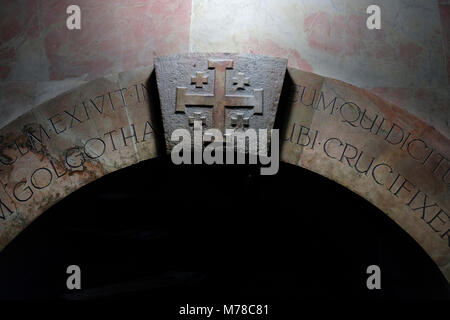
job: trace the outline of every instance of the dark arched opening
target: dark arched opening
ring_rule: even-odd
[[[410,236],[378,209],[354,193],[332,181],[305,169],[282,163],[278,174],[274,176],[259,176],[259,168],[246,166],[175,166],[165,158],[158,158],[135,165],[106,176],[80,189],[51,208],[19,235],[0,255],[0,299],[45,298],[70,299],[157,299],[183,302],[187,299],[217,299],[240,297],[311,298],[432,298],[449,299],[447,282],[433,261]],[[66,289],[66,267],[74,263],[82,268],[82,290],[73,292]],[[373,264],[380,265],[382,272],[382,291],[369,291],[366,286],[366,267]]]

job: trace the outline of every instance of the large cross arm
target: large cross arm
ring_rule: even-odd
[[[263,114],[263,89],[254,89],[254,96],[244,95],[226,95],[224,101],[225,106],[230,107],[254,107],[254,114]]]
[[[187,88],[183,87],[177,87],[176,96],[176,112],[185,112],[185,105],[191,105],[214,106],[215,102],[215,98],[214,95],[208,94],[186,94]]]

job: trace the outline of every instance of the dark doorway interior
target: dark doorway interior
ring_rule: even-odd
[[[414,298],[449,299],[448,285],[436,266],[415,241],[377,208],[345,188],[321,176],[294,166],[282,164],[277,176],[259,176],[259,168],[246,166],[173,166],[166,158],[158,158],[118,171],[82,188],[53,207],[28,228],[0,254],[0,299],[51,299],[72,300],[119,299],[180,302],[200,301],[221,302],[240,299],[310,299],[321,298],[344,299]],[[82,272],[82,290],[74,292],[66,289],[66,267],[73,264],[80,265]],[[380,265],[382,272],[382,291],[369,291],[366,286],[366,267],[373,264]]]

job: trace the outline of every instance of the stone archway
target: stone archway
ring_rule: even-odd
[[[282,131],[281,160],[306,168],[338,182],[369,201],[382,210],[414,238],[434,260],[446,277],[450,279],[450,258],[449,179],[449,142],[447,138],[422,120],[366,91],[340,81],[323,77],[288,67],[278,114]],[[77,189],[109,173],[142,161],[156,157],[162,152],[158,145],[162,138],[158,95],[152,74],[153,66],[101,78],[63,94],[35,108],[0,129],[0,248],[4,248],[19,233],[45,210]]]

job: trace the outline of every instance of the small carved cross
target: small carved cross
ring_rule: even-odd
[[[243,113],[237,113],[231,117],[231,123],[233,127],[236,127],[236,129],[243,129],[245,125],[247,128],[249,125],[249,117],[244,117]]]
[[[204,76],[204,73],[200,71],[197,71],[195,77],[191,77],[191,83],[195,83],[196,88],[203,88],[203,84],[207,84],[208,82],[208,76]]]
[[[244,76],[246,75],[240,71],[239,73],[237,73],[236,77],[233,77],[233,84],[235,84],[237,85],[237,89],[245,89],[245,85],[249,85],[249,78]]]
[[[194,125],[194,122],[197,121],[201,121],[202,123],[202,125],[204,125],[204,121],[206,118],[206,116],[201,112],[193,112],[194,116],[189,116],[189,125]]]

